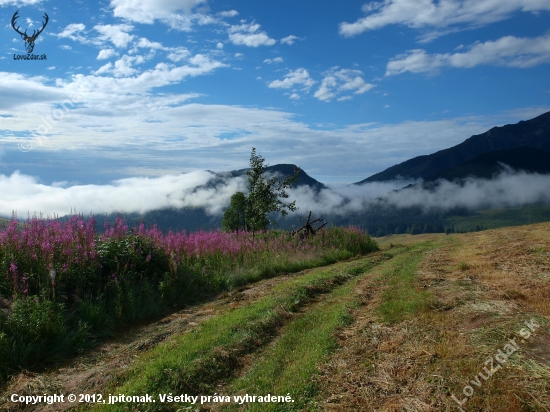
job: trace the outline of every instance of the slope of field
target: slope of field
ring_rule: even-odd
[[[128,335],[118,346],[111,343],[85,359],[41,375],[21,374],[4,389],[2,410],[25,410],[7,399],[11,394],[77,393],[102,394],[106,404],[71,403],[29,406],[26,410],[49,411],[76,408],[80,410],[181,411],[187,410],[338,411],[546,411],[550,410],[550,222],[467,234],[445,235],[439,234],[390,236],[379,241],[382,250],[357,259],[262,282],[181,313]],[[121,402],[108,405],[108,394],[151,395],[154,402]],[[193,403],[180,399],[169,403],[161,394],[198,396]]]
[[[453,227],[456,232],[464,232],[475,231],[481,229],[494,229],[504,227],[546,222],[550,221],[550,205],[530,205],[516,208],[486,209],[478,211],[474,214],[465,216],[453,216],[447,217],[444,221],[445,227]]]

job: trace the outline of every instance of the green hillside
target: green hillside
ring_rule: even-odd
[[[455,232],[467,232],[479,230],[492,229],[510,226],[524,225],[550,221],[550,205],[535,205],[513,208],[494,209],[482,210],[467,216],[450,216],[444,219],[444,223],[446,227],[454,227]]]

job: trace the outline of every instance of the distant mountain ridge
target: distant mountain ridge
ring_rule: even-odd
[[[509,150],[521,147],[527,147],[544,151],[550,152],[550,111],[527,121],[521,121],[517,124],[494,127],[482,134],[472,136],[463,142],[453,147],[428,155],[419,156],[393,166],[383,171],[373,175],[355,184],[359,185],[372,182],[380,182],[394,180],[398,178],[419,178],[430,180],[446,171],[454,169],[481,155],[491,152]]]
[[[186,207],[180,208],[171,207],[150,211],[143,214],[137,213],[126,213],[122,214],[125,221],[131,226],[138,226],[142,221],[147,225],[157,224],[159,228],[165,231],[171,230],[176,231],[186,230],[190,232],[201,230],[215,230],[221,226],[222,215],[211,215],[207,212],[205,207]],[[191,191],[195,193],[205,189],[217,189],[227,184],[229,180],[238,177],[247,177],[246,172],[251,169],[241,169],[227,172],[217,172],[209,171],[213,176],[206,184],[197,186]],[[329,189],[324,184],[309,176],[304,170],[300,168],[300,172],[295,187],[305,185],[309,187],[314,191],[318,193],[321,189]],[[265,175],[280,174],[283,178],[294,174],[294,170],[299,167],[293,164],[277,164],[266,168]],[[104,216],[105,220],[109,222],[114,223],[119,213],[115,212]]]
[[[550,174],[550,151],[543,150],[525,146],[506,150],[501,150],[485,153],[455,168],[441,172],[438,174],[426,180],[431,181],[441,178],[451,181],[458,179],[464,179],[468,177],[484,178],[489,179],[505,169],[505,165],[517,171],[523,171],[533,173],[546,174]]]
[[[483,134],[473,136],[460,144],[433,154],[414,158],[386,170],[360,182],[392,180],[398,176],[423,178],[425,187],[429,189],[437,186],[436,180],[443,178],[448,180],[463,179],[470,176],[491,178],[507,165],[516,170],[540,173],[550,173],[550,112],[528,121],[522,121],[517,124],[493,128]],[[421,207],[389,207],[384,202],[376,201],[364,209],[342,215],[335,213],[323,215],[332,225],[358,225],[378,236],[395,233],[426,233],[447,230],[454,231],[453,218],[471,216],[474,212],[464,207],[458,207],[445,211],[436,210],[426,214]],[[125,220],[132,226],[143,222],[147,225],[157,224],[160,229],[166,232],[170,230],[179,231],[215,230],[221,226],[222,214],[210,215],[205,207],[191,207],[173,208],[148,211],[144,214],[134,213],[124,214]],[[224,172],[212,172],[208,183],[194,188],[191,192],[198,192],[202,189],[220,190],[237,176],[246,179],[247,168]],[[299,212],[279,220],[279,228],[289,229],[301,226],[309,210],[298,204]],[[330,189],[322,183],[311,177],[302,168],[296,186],[306,185],[318,193],[323,189]],[[267,175],[277,173],[284,177],[294,174],[296,164],[278,164],[267,168]],[[536,211],[537,219],[506,219],[514,224],[545,220],[550,208],[540,204],[541,211]],[[118,213],[112,213],[105,216],[105,220],[114,223]],[[487,226],[480,219],[475,231]],[[313,210],[316,217],[320,213]],[[244,190],[242,183],[239,190]]]
[[[300,168],[300,171],[296,185],[296,186],[300,186],[304,185],[308,186],[317,191],[319,191],[322,189],[327,189],[327,186],[308,175],[304,170]],[[291,164],[276,164],[278,165],[268,166],[265,173],[272,174],[278,173],[284,177],[293,175],[298,166]],[[232,177],[242,176],[246,176],[247,171],[251,169],[247,168],[234,171],[228,172]]]

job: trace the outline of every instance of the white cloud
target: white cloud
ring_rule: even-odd
[[[283,58],[281,57],[277,57],[273,59],[266,59],[262,62],[269,64],[275,63],[279,63],[283,62]]]
[[[228,30],[229,36],[229,40],[236,45],[244,45],[249,47],[270,46],[274,45],[276,41],[268,36],[266,32],[258,30],[262,27],[258,24],[252,23],[251,24],[243,23],[244,24],[231,26]]]
[[[99,75],[111,72],[113,67],[113,63],[109,62],[107,63],[99,68],[99,69],[93,72],[94,75]]]
[[[178,62],[186,58],[190,55],[190,53],[187,49],[183,48],[179,49],[178,49],[171,52],[167,55],[167,58],[174,62]]]
[[[316,82],[310,76],[308,71],[303,68],[299,68],[286,74],[284,80],[276,80],[269,83],[267,87],[273,88],[288,89],[296,87],[301,87],[305,90],[309,90]]]
[[[243,53],[235,53],[234,57],[239,58],[243,56]]]
[[[141,37],[139,40],[135,45],[136,48],[145,48],[163,50],[171,50],[171,48],[163,46],[161,43],[157,42],[153,42],[146,38]]]
[[[77,87],[80,85],[85,85],[86,90],[125,94],[128,93],[141,93],[159,87],[180,82],[187,77],[193,77],[203,75],[209,73],[218,68],[227,67],[223,63],[213,60],[206,56],[198,54],[188,59],[188,64],[177,66],[165,63],[159,63],[154,68],[140,72],[138,75],[131,65],[145,62],[144,56],[124,56],[116,62],[114,66],[110,63],[104,66],[95,72],[95,76],[76,75],[73,79],[73,83],[72,87]],[[96,75],[105,73],[113,73],[117,78]]]
[[[224,17],[233,17],[238,15],[239,13],[235,10],[231,10],[229,11],[224,11],[216,13],[217,16]]]
[[[102,185],[70,185],[67,181],[55,182],[50,185],[41,184],[36,178],[16,171],[9,176],[0,175],[0,215],[10,217],[14,208],[21,217],[30,212],[65,215],[72,211],[99,214],[116,212],[127,213],[141,213],[162,208],[203,207],[212,215],[221,215],[231,196],[238,191],[246,191],[246,177],[222,177],[207,171],[194,171],[183,174],[166,174],[156,177],[134,177],[118,179]],[[420,183],[411,188],[397,191],[412,182],[402,180],[370,183],[359,186],[349,186],[327,189],[316,192],[307,186],[302,186],[289,190],[289,198],[295,201],[301,211],[314,210],[320,214],[344,214],[366,210],[374,203],[402,208],[420,207],[426,210],[447,210],[458,207],[464,207],[469,209],[515,207],[542,201],[550,202],[550,176],[512,171],[508,169],[492,180],[471,178],[460,184],[440,180],[434,188],[424,189]],[[207,186],[215,177],[214,187]]]
[[[424,40],[428,41],[440,35],[464,28],[482,26],[507,19],[514,13],[519,11],[528,12],[535,12],[545,10],[550,10],[550,2],[543,0],[508,0],[504,1],[492,0],[446,0],[442,1],[428,0],[387,0],[378,2],[372,2],[362,7],[364,13],[371,13],[353,23],[340,23],[340,34],[349,37],[354,36],[369,30],[375,30],[393,24],[401,24],[415,29],[430,28],[443,31],[439,33],[437,31],[425,34]]]
[[[170,14],[177,14],[181,13],[189,15],[194,8],[202,4],[206,3],[206,0],[111,0],[111,5],[114,9],[113,12],[115,17],[119,17],[140,23],[151,24],[157,19],[164,19],[168,18]]]
[[[323,78],[321,85],[318,90],[314,93],[314,97],[318,98],[320,100],[329,102],[332,99],[337,96],[332,91],[337,85],[337,79],[333,76],[327,76]]]
[[[388,194],[385,199],[389,204],[399,207],[419,206],[426,210],[435,209],[441,209],[446,210],[457,207],[463,207],[471,209],[489,208],[515,207],[543,201],[547,203],[550,199],[550,175],[542,175],[523,172],[514,172],[507,167],[495,180],[469,178],[463,184],[453,183],[442,179],[435,188],[424,189],[420,183],[413,188]]]
[[[224,45],[222,44],[224,43],[218,42],[216,46],[218,50],[219,49],[223,49]]]
[[[257,147],[259,153],[268,153],[269,164],[292,163],[300,165],[313,177],[325,176],[342,181],[358,181],[395,164],[456,145],[472,135],[483,133],[492,127],[528,119],[547,111],[550,107],[538,107],[501,113],[497,116],[459,117],[433,121],[411,121],[392,124],[368,123],[364,124],[311,126],[295,114],[277,109],[262,109],[225,105],[194,104],[188,101],[198,94],[179,94],[173,91],[155,95],[154,88],[180,83],[189,77],[210,73],[222,64],[205,56],[194,56],[183,65],[162,64],[138,74],[126,77],[74,75],[69,81],[46,76],[32,77],[19,74],[0,72],[0,109],[2,116],[3,161],[15,165],[24,160],[11,160],[10,150],[20,155],[12,159],[22,159],[17,146],[20,136],[31,136],[48,116],[72,95],[80,93],[79,104],[69,109],[60,121],[48,131],[43,146],[36,142],[34,157],[47,156],[51,164],[59,164],[59,172],[75,181],[77,172],[89,177],[90,159],[98,166],[94,178],[111,180],[119,176],[151,175],[154,171],[165,170],[171,173],[196,169],[232,170],[246,167],[251,147]],[[301,94],[303,80],[281,90],[285,92]],[[44,166],[25,163],[25,173],[41,174],[33,171]],[[56,180],[70,180],[59,176]],[[72,162],[63,161],[71,156]],[[223,138],[230,133],[231,139]]]
[[[113,73],[115,77],[127,77],[133,75],[139,71],[131,66],[135,64],[141,64],[145,62],[145,57],[138,55],[132,56],[124,55],[121,59],[117,60],[114,65]]]
[[[245,178],[232,178],[215,188],[192,191],[196,186],[207,184],[215,175],[206,171],[196,171],[190,173],[149,178],[136,177],[116,180],[106,185],[76,185],[68,187],[65,181],[50,186],[41,184],[34,177],[15,172],[10,176],[0,175],[0,188],[3,194],[0,204],[0,215],[11,215],[11,210],[16,209],[20,215],[26,215],[27,211],[48,214],[64,215],[71,213],[71,208],[96,214],[115,212],[128,213],[136,212],[141,213],[155,209],[173,207],[179,208],[205,206],[210,214],[220,214],[227,205],[232,194],[245,188]]]
[[[283,38],[280,41],[281,44],[286,44],[290,45],[294,44],[295,40],[303,40],[297,36],[291,35],[288,36]]]
[[[177,62],[189,57],[190,53],[188,49],[182,46],[174,47],[167,47],[158,42],[153,42],[145,38],[140,38],[138,42],[133,44],[134,45],[130,53],[136,53],[139,48],[144,48],[149,49],[152,51],[156,50],[160,50],[169,52],[167,58],[172,61]],[[154,54],[149,54],[151,58]]]
[[[62,89],[46,85],[48,79],[43,76],[25,76],[16,73],[0,72],[0,94],[3,98],[0,101],[0,110],[13,110],[15,114],[20,113],[19,108],[24,105],[45,103],[63,101],[66,96],[66,92]],[[8,127],[4,123],[7,119],[2,119],[3,123],[2,128]],[[20,90],[19,94],[15,90]]]
[[[89,41],[80,34],[85,30],[85,25],[81,23],[75,23],[73,24],[68,24],[65,28],[61,33],[57,34],[57,37],[62,38],[68,38],[84,43]]]
[[[488,208],[516,207],[541,202],[550,202],[550,175],[531,174],[523,172],[515,172],[509,169],[502,171],[494,180],[469,178],[462,184],[454,183],[444,180],[437,182],[436,186],[424,189],[420,180],[414,187],[398,191],[413,182],[401,180],[370,183],[359,186],[348,186],[321,190],[318,194],[305,185],[289,191],[290,198],[294,200],[301,210],[315,210],[321,214],[336,214],[343,215],[353,212],[368,210],[371,204],[392,206],[399,208],[419,207],[426,211],[444,211],[459,207],[473,210]]]
[[[33,5],[38,4],[42,2],[42,0],[0,0],[0,6],[7,6],[14,5],[12,6],[25,5]]]
[[[96,59],[99,60],[109,59],[111,57],[118,55],[118,53],[113,49],[102,49],[99,53]]]
[[[132,31],[134,27],[128,24],[123,24],[113,25],[107,24],[109,25],[97,25],[93,28],[100,33],[99,40],[104,41],[109,41],[115,45],[116,47],[123,48],[127,47],[128,43],[135,37],[132,35],[128,34],[128,32]]]
[[[354,94],[362,94],[375,87],[373,84],[365,83],[362,77],[363,73],[359,70],[343,69],[339,69],[339,67],[333,67],[324,77],[318,90],[315,92],[314,97],[327,102],[335,98],[340,92],[354,92]],[[350,100],[352,96],[339,97],[338,101]]]
[[[195,24],[202,25],[219,23],[219,19],[203,13],[207,10],[206,0],[111,0],[111,5],[115,17],[119,17],[133,22],[145,24],[152,24],[158,20],[169,26],[173,29],[183,31],[192,31]]]
[[[550,63],[550,33],[536,38],[519,38],[512,36],[503,37],[495,41],[479,42],[469,46],[467,51],[462,53],[428,54],[425,50],[419,49],[411,50],[404,54],[397,56],[387,64],[386,77],[407,72],[419,73],[426,72],[436,73],[438,69],[445,67],[464,68],[470,68],[480,65],[492,65],[519,68],[527,68],[546,63]]]

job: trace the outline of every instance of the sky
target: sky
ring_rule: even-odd
[[[5,195],[0,215],[17,208],[32,208],[31,198],[39,209],[62,212],[71,202],[86,205],[81,193],[89,193],[100,204],[118,194],[118,203],[124,203],[124,186],[138,193],[167,199],[179,190],[208,179],[205,169],[217,172],[247,168],[252,146],[270,164],[295,163],[317,180],[334,185],[356,182],[415,156],[428,154],[457,144],[492,127],[530,119],[550,110],[550,0],[433,0],[335,1],[149,0],[116,0],[106,1],[0,0],[0,47],[0,184]],[[26,55],[25,43],[10,23],[17,10],[16,27],[30,35],[42,27],[47,13],[49,20],[34,45],[33,55],[47,55],[47,60],[19,60],[15,56]],[[56,197],[55,206],[49,207],[32,196]],[[169,188],[155,195],[159,186]]]

